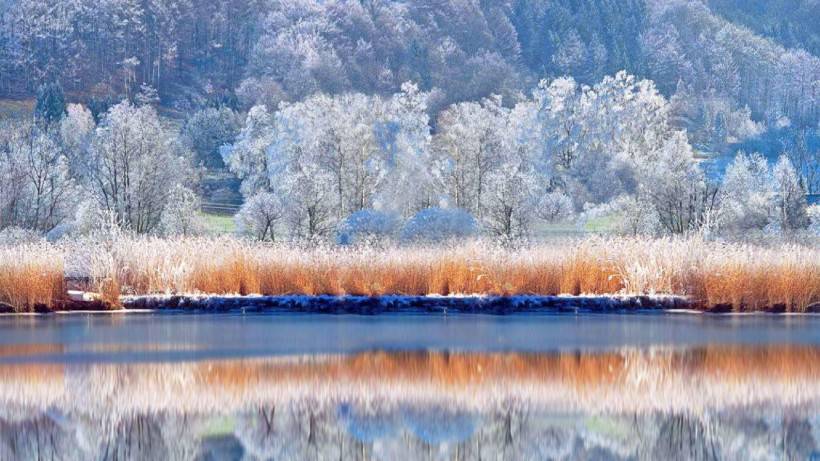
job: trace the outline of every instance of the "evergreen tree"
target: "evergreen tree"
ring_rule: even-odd
[[[39,120],[49,125],[62,119],[66,112],[66,103],[62,87],[56,82],[52,82],[43,85],[39,88],[35,108],[35,117]]]

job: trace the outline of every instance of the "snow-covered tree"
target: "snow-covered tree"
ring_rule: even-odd
[[[79,104],[68,104],[66,116],[62,119],[59,129],[61,142],[74,176],[80,176],[86,167],[85,163],[87,160],[87,150],[92,136],[96,127],[93,115],[89,109]]]
[[[110,109],[96,130],[89,152],[87,187],[103,209],[113,214],[121,226],[139,233],[151,232],[158,227],[162,213],[177,185],[188,183],[193,170],[189,161],[189,154],[180,144],[173,133],[162,126],[155,110],[149,106],[134,107],[129,102],[123,102]]]
[[[774,184],[769,167],[765,158],[758,154],[749,155],[740,152],[726,169],[721,187],[720,197],[721,219],[721,227],[726,231],[732,233],[740,233],[745,231],[765,228],[772,220],[772,203],[775,196]]]
[[[191,236],[200,234],[204,231],[205,225],[200,213],[200,200],[196,193],[190,189],[178,183],[171,191],[168,196],[168,201],[163,208],[160,219],[159,229],[162,235],[167,236]]]
[[[196,161],[210,167],[219,167],[223,166],[220,154],[220,148],[233,142],[239,132],[241,121],[238,115],[226,106],[219,108],[208,108],[194,113],[186,122],[181,131],[181,136],[196,156]]]
[[[810,223],[808,228],[809,232],[816,236],[820,237],[820,205],[812,205],[807,208],[807,215],[809,218]]]
[[[270,173],[268,166],[268,150],[274,139],[275,134],[273,119],[265,106],[254,106],[247,114],[244,125],[237,136],[234,144],[229,148],[220,150],[224,164],[242,181],[240,189],[242,193],[246,198],[254,195],[259,192],[271,190]]]
[[[697,231],[709,224],[717,209],[718,203],[717,188],[709,182],[697,164],[691,147],[684,132],[675,132],[652,157],[646,158],[638,165],[639,189],[640,203],[651,206],[665,231],[674,234],[680,234]]]
[[[469,211],[480,218],[482,214],[487,192],[490,173],[499,167],[503,155],[501,151],[504,144],[503,132],[507,124],[508,111],[502,107],[500,97],[486,98],[482,103],[465,102],[451,106],[440,115],[438,123],[439,132],[433,140],[434,161],[433,159],[434,175],[452,200],[452,205]]]
[[[806,191],[793,165],[786,155],[781,155],[772,170],[772,175],[775,182],[774,194],[776,221],[781,229],[785,231],[792,231],[806,228],[809,224],[809,219],[807,213]]]
[[[547,222],[555,222],[568,219],[574,215],[574,208],[571,198],[564,193],[559,191],[553,191],[545,194],[540,197],[534,207],[534,212],[537,217]]]
[[[435,187],[431,167],[430,145],[431,137],[427,104],[428,95],[420,91],[417,85],[411,82],[405,82],[401,87],[401,91],[397,93],[387,102],[386,119],[379,127],[377,137],[385,155],[387,173],[383,184],[376,196],[376,208],[392,210],[402,216],[407,217],[424,208],[438,204],[440,196]]]
[[[239,213],[235,217],[237,228],[237,233],[261,241],[276,241],[279,235],[279,229],[286,214],[286,210],[281,198],[273,193],[265,192],[261,192],[248,199],[242,207]]]
[[[34,124],[25,123],[18,126],[12,126],[5,139],[0,142],[0,227],[17,226],[46,233],[62,223],[72,214],[72,207],[76,198],[76,182],[70,177],[68,160],[53,136],[47,133]]]

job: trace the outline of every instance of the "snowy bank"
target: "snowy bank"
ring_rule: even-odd
[[[128,296],[120,298],[124,309],[155,309],[160,310],[179,309],[212,312],[287,312],[343,314],[425,313],[436,314],[459,313],[479,313],[500,315],[518,313],[555,312],[616,312],[654,310],[678,310],[691,308],[690,302],[685,297],[675,296],[530,296],[525,295],[509,296],[404,296],[398,295],[372,296],[331,296],[325,295],[311,296],[299,295],[277,296],[245,296],[162,295],[156,296]]]

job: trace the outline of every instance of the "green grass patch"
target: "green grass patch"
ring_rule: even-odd
[[[205,223],[206,233],[211,234],[231,234],[235,233],[236,229],[235,221],[233,216],[207,213],[200,213]]]

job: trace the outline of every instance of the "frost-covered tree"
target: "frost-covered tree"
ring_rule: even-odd
[[[72,172],[75,177],[81,176],[86,167],[87,155],[87,150],[92,136],[96,127],[94,118],[90,110],[84,106],[77,104],[69,104],[67,107],[67,113],[60,123],[59,131],[61,143],[69,162]]]
[[[758,154],[747,155],[741,152],[735,158],[725,171],[720,194],[721,226],[725,231],[733,233],[740,233],[745,231],[765,228],[772,220],[772,203],[775,195],[774,186],[770,170],[765,158]]]
[[[224,164],[242,181],[240,191],[246,198],[254,195],[259,192],[271,190],[270,176],[271,172],[268,167],[268,150],[273,142],[275,134],[273,118],[265,106],[254,106],[247,114],[244,125],[237,136],[234,144],[229,148],[220,150]]]
[[[807,213],[806,191],[793,165],[786,155],[781,155],[772,170],[772,175],[775,182],[774,193],[776,221],[783,231],[792,231],[806,228],[809,224],[809,219]]]
[[[226,145],[231,144],[239,133],[241,122],[240,117],[233,111],[225,106],[220,108],[209,108],[198,111],[189,117],[181,131],[181,136],[195,154],[197,163],[201,163],[209,167],[222,167],[223,163],[220,154],[220,148]]]
[[[651,206],[666,233],[681,234],[700,230],[705,226],[711,225],[718,206],[718,188],[709,182],[697,164],[685,133],[676,131],[651,158],[646,159],[638,166],[640,203]]]
[[[536,176],[528,159],[517,150],[513,148],[505,156],[500,166],[489,175],[486,205],[481,220],[484,226],[491,234],[506,238],[515,238],[527,235],[530,230],[531,223],[537,216],[535,210],[537,195],[541,189]]]
[[[564,193],[559,191],[553,191],[542,195],[534,206],[534,212],[537,217],[547,222],[556,222],[568,219],[574,215],[574,208],[571,198]]]
[[[122,102],[109,110],[95,132],[89,151],[88,174],[86,181],[88,189],[104,210],[113,214],[121,226],[139,233],[153,232],[159,225],[162,212],[176,187],[189,181],[192,170],[188,153],[178,142],[174,133],[163,127],[154,109],[149,106],[134,107],[129,102]]]
[[[57,81],[42,85],[39,89],[36,100],[35,109],[35,117],[47,125],[60,121],[64,116],[66,112],[66,102],[62,87]]]
[[[431,137],[429,119],[427,111],[428,94],[420,91],[417,85],[411,82],[405,82],[401,87],[401,91],[397,93],[387,102],[388,106],[386,121],[380,126],[378,138],[386,156],[387,172],[384,183],[377,194],[376,207],[392,210],[402,216],[407,217],[422,209],[438,204],[440,196],[435,187],[431,167],[430,147]]]
[[[238,234],[262,241],[276,241],[279,235],[278,231],[286,214],[286,208],[282,201],[281,197],[269,192],[260,192],[247,200],[235,218]]]
[[[770,167],[765,158],[759,154],[747,155],[740,152],[727,168],[721,188],[720,209],[721,222],[725,231],[731,233],[765,229],[776,232],[791,232],[805,228],[811,223],[807,213],[807,205],[805,189],[795,169],[786,155],[782,155],[774,166]]]
[[[808,228],[809,232],[816,236],[820,237],[820,205],[812,205],[807,208],[807,215],[809,218],[810,223]]]
[[[786,154],[800,176],[805,187],[808,193],[820,193],[820,147],[817,141],[820,137],[820,129],[813,131],[809,130],[801,130],[797,132],[794,141],[786,144],[785,149]],[[813,144],[810,138],[814,138]]]
[[[251,110],[235,144],[224,152],[224,159],[229,168],[242,179],[242,192],[247,198],[263,191],[275,193],[287,206],[291,235],[312,238],[325,235],[349,214],[368,208],[384,209],[407,215],[430,204],[434,197],[428,150],[430,134],[425,102],[427,96],[411,84],[406,84],[403,91],[386,100],[376,96],[345,94],[333,97],[317,94],[300,103],[283,104],[272,117],[263,106],[257,106]]]
[[[635,193],[639,179],[635,174],[635,165],[652,157],[672,134],[668,118],[669,106],[650,81],[639,81],[632,76],[622,72],[613,77],[607,77],[594,87],[580,86],[571,78],[562,78],[551,81],[542,81],[534,92],[532,101],[523,103],[512,112],[527,130],[534,164],[537,170],[551,186],[560,186],[569,193],[579,207],[585,203],[603,203],[625,193]]]
[[[159,229],[161,234],[165,236],[191,236],[200,234],[204,231],[205,225],[200,214],[200,200],[194,191],[178,183],[170,192],[168,196],[168,201],[163,208],[160,219]]]
[[[52,135],[44,131],[35,124],[26,123],[16,126],[12,126],[0,143],[0,227],[17,226],[46,233],[62,223],[72,214],[72,207],[76,198],[76,182],[70,177],[68,160]]]
[[[490,173],[499,167],[503,155],[501,151],[504,144],[503,132],[508,122],[508,110],[502,107],[500,97],[486,98],[482,103],[465,102],[454,105],[442,112],[437,125],[439,133],[433,138],[434,159],[433,164],[435,177],[452,200],[453,206],[468,210],[480,218],[482,214],[487,192]]]

